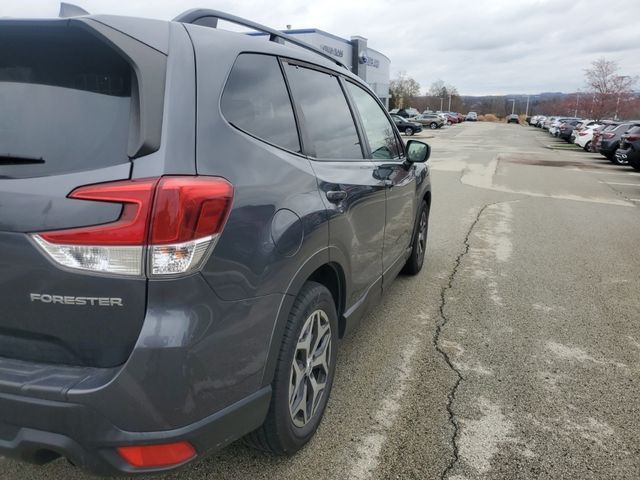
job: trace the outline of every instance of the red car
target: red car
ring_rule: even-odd
[[[454,115],[450,113],[445,112],[445,116],[447,117],[447,123],[451,124],[455,124],[459,123],[459,121],[457,115]]]

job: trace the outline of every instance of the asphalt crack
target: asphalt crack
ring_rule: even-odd
[[[473,231],[485,210],[489,207],[498,203],[491,203],[483,206],[478,212],[475,219],[469,228],[464,240],[464,249],[456,258],[453,268],[446,284],[441,290],[439,310],[440,316],[440,320],[437,324],[433,338],[433,344],[436,350],[443,358],[448,367],[456,374],[456,380],[448,395],[447,410],[449,417],[449,421],[453,428],[453,434],[451,440],[451,444],[453,452],[452,458],[440,476],[440,480],[445,480],[448,475],[453,469],[459,461],[459,448],[458,441],[460,428],[459,423],[453,408],[456,397],[456,393],[460,385],[464,378],[461,372],[454,364],[449,355],[440,345],[440,339],[443,328],[448,324],[450,320],[445,313],[447,292],[453,288],[453,284],[457,275],[463,259],[469,253],[470,247],[470,238]]]

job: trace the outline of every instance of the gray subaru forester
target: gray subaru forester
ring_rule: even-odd
[[[431,199],[427,145],[413,140],[405,145],[384,107],[364,82],[324,52],[264,26],[212,10],[190,10],[170,22],[125,17],[84,15],[50,20],[0,20],[0,302],[0,454],[43,465],[60,456],[98,475],[159,472],[182,466],[243,436],[254,447],[281,455],[295,453],[310,440],[322,419],[334,378],[338,340],[354,327],[400,271],[416,275],[423,265]],[[219,18],[259,31],[258,36],[216,29]]]

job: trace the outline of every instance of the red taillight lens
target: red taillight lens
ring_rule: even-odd
[[[130,465],[136,468],[155,468],[173,466],[181,464],[195,457],[196,452],[193,446],[188,442],[177,442],[177,443],[154,445],[132,446],[121,447],[117,448],[118,454]]]
[[[122,204],[123,209],[119,219],[113,223],[43,233],[39,235],[48,242],[58,244],[85,245],[121,245],[134,246],[142,245],[146,242],[147,234],[147,225],[151,208],[154,190],[159,179],[143,179],[122,181],[91,185],[77,188],[69,194],[69,198],[116,203]]]
[[[640,135],[627,135],[625,139],[628,142],[634,142],[639,140],[640,139]]]
[[[191,176],[169,176],[157,178],[111,182],[80,187],[70,193],[69,198],[85,200],[117,203],[123,205],[119,219],[112,223],[43,233],[32,236],[54,262],[69,268],[127,275],[140,275],[143,271],[145,254],[149,253],[149,274],[154,275],[179,275],[197,270],[206,259],[226,221],[233,197],[233,186],[224,179],[217,177]]]
[[[155,245],[164,244],[181,243],[216,234],[220,232],[226,220],[233,194],[233,188],[228,182],[220,178],[206,177],[165,177],[160,180],[154,204],[150,243]]]

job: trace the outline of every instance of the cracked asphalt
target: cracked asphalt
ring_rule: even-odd
[[[425,269],[416,278],[399,277],[356,332],[341,343],[336,379],[326,417],[311,445],[292,458],[276,458],[250,450],[239,443],[164,478],[197,479],[559,479],[640,479],[640,172],[614,166],[599,155],[550,149],[556,142],[547,134],[532,128],[502,124],[466,123],[423,135],[432,146],[433,201]],[[61,460],[39,468],[0,458],[0,479],[82,479],[86,475]]]

